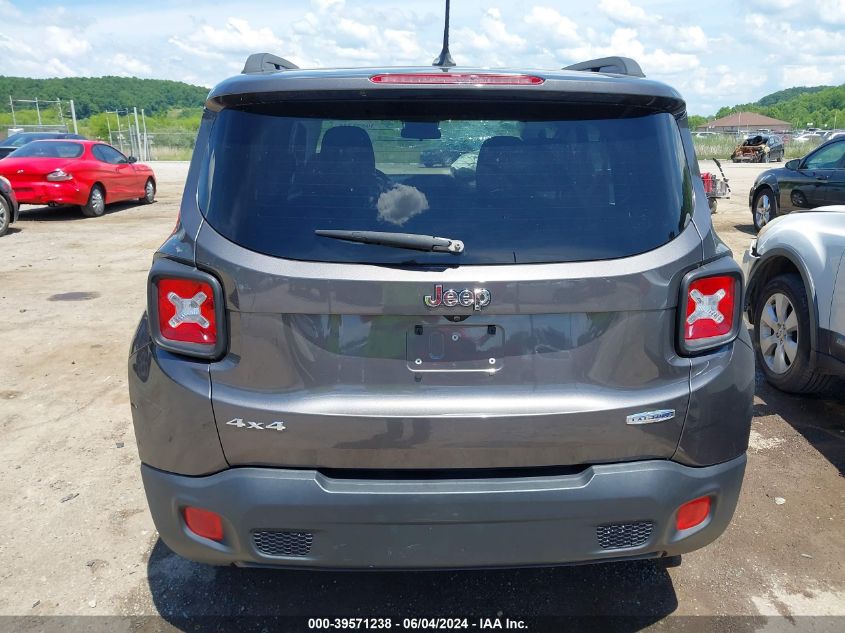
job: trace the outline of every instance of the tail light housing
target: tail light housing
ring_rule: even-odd
[[[151,334],[157,345],[169,351],[192,356],[211,359],[219,358],[225,352],[226,344],[225,312],[222,288],[218,280],[210,274],[166,259],[159,259],[154,264],[149,277],[148,292],[148,311]]]
[[[678,340],[680,351],[685,355],[692,355],[705,352],[729,343],[737,337],[741,324],[741,312],[743,297],[743,285],[741,273],[733,267],[732,259],[729,264],[719,263],[712,267],[706,266],[686,274],[681,285],[681,293],[678,309],[679,318],[678,329]]]
[[[56,169],[46,175],[46,180],[53,182],[60,182],[72,180],[73,176],[61,169]]]

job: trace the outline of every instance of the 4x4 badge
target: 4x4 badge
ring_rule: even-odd
[[[464,289],[462,290],[448,289],[444,291],[442,284],[436,284],[433,295],[425,295],[424,302],[427,307],[434,308],[441,306],[450,307],[462,306],[463,307],[473,307],[474,310],[480,310],[490,304],[492,297],[490,292],[485,288]]]
[[[225,423],[225,424],[241,428],[259,430],[272,430],[281,431],[288,430],[283,421],[275,421],[266,425],[262,422],[245,421],[241,418],[235,418]]]

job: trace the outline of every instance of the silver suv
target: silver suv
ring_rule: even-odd
[[[156,253],[149,277],[148,307],[132,344],[129,366],[132,411],[147,497],[160,536],[169,547],[186,558],[215,564],[347,568],[426,568],[536,565],[672,556],[705,546],[723,533],[735,509],[745,467],[754,381],[752,344],[741,322],[743,280],[729,250],[714,233],[681,97],[667,85],[645,79],[636,63],[623,57],[594,60],[558,71],[495,71],[461,68],[302,70],[270,54],[251,55],[242,74],[220,83],[209,95],[183,197],[178,228]],[[446,166],[426,166],[420,155],[455,137],[472,140],[460,179]]]

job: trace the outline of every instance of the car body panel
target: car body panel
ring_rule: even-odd
[[[24,157],[9,156],[0,163],[0,173],[11,182],[20,204],[57,204],[86,205],[92,186],[98,182],[105,190],[106,202],[110,203],[144,197],[144,186],[148,178],[155,178],[154,172],[149,166],[140,163],[110,164],[96,158],[91,150],[96,146],[107,144],[94,141],[72,141],[83,146],[83,152],[78,158]],[[61,169],[72,174],[73,180],[53,182],[46,180],[46,175],[57,169]],[[34,144],[51,141],[33,141]],[[32,147],[31,143],[24,147]]]

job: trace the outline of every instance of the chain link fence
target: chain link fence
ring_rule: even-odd
[[[195,144],[196,134],[188,132],[160,132],[148,130],[139,134],[132,125],[128,130],[110,132],[109,142],[125,154],[134,156],[148,160],[190,160]]]

